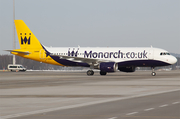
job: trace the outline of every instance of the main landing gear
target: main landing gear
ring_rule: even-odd
[[[88,76],[93,75],[94,75],[94,71],[92,70],[88,70],[87,73]]]
[[[153,76],[157,76],[156,75],[154,68],[155,67],[152,67],[152,71],[151,75]]]
[[[87,73],[88,76],[90,76],[94,75],[94,71],[92,70],[88,70]],[[106,75],[107,73],[108,72],[100,71],[100,75]]]
[[[100,71],[100,75],[106,75],[108,73],[106,72]]]

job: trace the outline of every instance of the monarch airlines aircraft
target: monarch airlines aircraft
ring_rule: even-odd
[[[53,47],[47,47],[41,44],[39,41],[27,26],[22,20],[14,20],[20,47],[20,49],[9,50],[12,54],[20,56],[26,58],[38,61],[40,62],[63,66],[73,66],[90,67],[90,70],[87,71],[87,75],[93,75],[94,73],[95,72],[91,69],[99,69],[100,71],[100,75],[105,75],[110,72],[114,72],[118,70],[120,71],[127,72],[134,72],[136,67],[152,67],[152,76],[155,76],[154,68],[158,66],[164,66],[171,65],[177,62],[177,60],[174,56],[170,55],[167,51],[162,49],[150,47],[143,47],[139,48],[139,47],[135,48],[131,47],[79,47],[79,46],[75,48],[74,46],[73,48],[67,47],[59,47],[61,48]]]

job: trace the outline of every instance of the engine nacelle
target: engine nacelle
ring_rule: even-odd
[[[102,62],[101,64],[100,62],[99,68],[101,71],[106,72],[113,72],[117,71],[118,67],[118,64],[114,62]]]
[[[131,66],[132,67],[119,67],[118,69],[123,72],[135,72],[135,67]]]

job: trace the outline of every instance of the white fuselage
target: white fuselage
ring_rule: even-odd
[[[150,60],[162,62],[165,64],[169,64],[169,65],[173,64],[177,62],[177,60],[174,56],[170,55],[167,51],[162,49],[150,47],[118,47],[83,47],[73,48],[65,47],[61,48],[53,47],[45,47],[47,51],[48,51],[53,55],[77,57],[90,59],[94,59],[114,62],[118,63],[122,62],[133,61],[139,61]],[[79,61],[75,61],[73,62],[77,62]],[[154,66],[153,63],[152,66]]]

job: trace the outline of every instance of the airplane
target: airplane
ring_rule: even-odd
[[[151,67],[152,71],[151,75],[154,76],[156,75],[154,68],[157,67],[162,66],[166,66],[174,64],[177,62],[177,59],[173,56],[167,51],[159,48],[149,47],[79,47],[81,46],[75,47],[47,47],[40,43],[38,39],[36,37],[24,22],[23,20],[14,20],[20,47],[20,49],[8,50],[12,54],[20,56],[29,59],[45,63],[62,66],[70,66],[87,67],[91,68],[87,71],[87,75],[94,75],[94,73],[93,69],[97,69],[100,70],[100,75],[106,75],[107,73],[119,71],[126,72],[135,72],[136,67]]]

